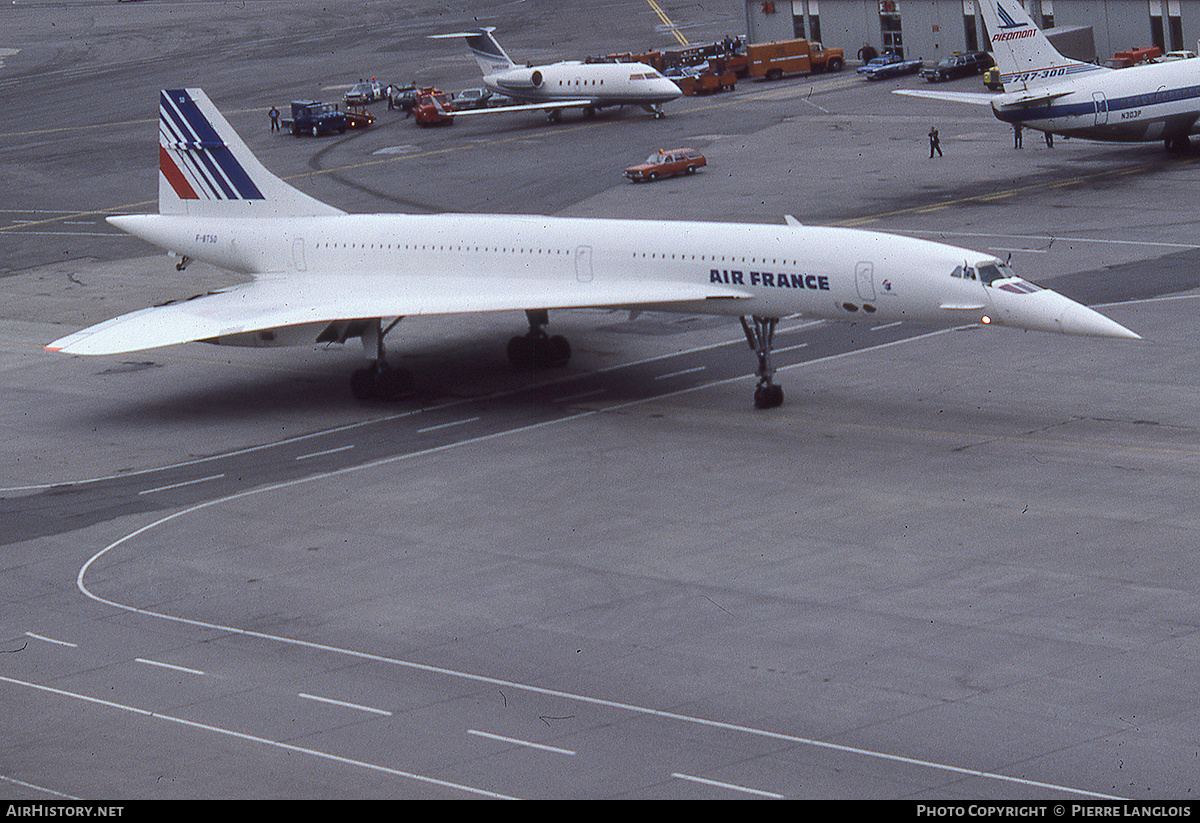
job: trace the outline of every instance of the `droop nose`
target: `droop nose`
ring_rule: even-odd
[[[1102,314],[1052,290],[1043,289],[1033,293],[1014,294],[995,289],[992,298],[995,320],[1002,324],[1026,329],[1074,335],[1130,339],[1141,339],[1141,336]]]

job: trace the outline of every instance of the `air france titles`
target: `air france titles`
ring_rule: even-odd
[[[736,270],[721,270],[711,269],[710,274],[710,283],[716,283],[736,285],[746,285],[808,290],[830,290],[828,275],[806,275],[750,271],[746,273]]]

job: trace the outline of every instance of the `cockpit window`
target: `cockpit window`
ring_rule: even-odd
[[[957,266],[951,273],[952,277],[970,280],[976,280],[976,272],[974,268],[967,266]]]
[[[1011,272],[1005,273],[1000,265],[988,263],[978,267],[978,272],[980,280],[986,285],[991,285],[995,280],[1011,276]]]

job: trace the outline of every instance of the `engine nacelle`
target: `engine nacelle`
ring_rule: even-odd
[[[492,78],[497,86],[518,89],[540,89],[544,81],[542,70],[531,68],[520,68],[496,75]]]

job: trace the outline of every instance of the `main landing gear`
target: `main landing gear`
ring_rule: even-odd
[[[414,378],[409,370],[392,368],[386,361],[384,345],[384,337],[403,319],[398,317],[384,330],[381,319],[371,320],[361,336],[364,350],[370,356],[373,348],[375,356],[370,367],[357,370],[351,375],[351,387],[355,398],[361,401],[379,400],[392,401],[403,399],[414,394]]]
[[[748,342],[758,357],[758,367],[756,374],[759,379],[754,395],[755,408],[762,409],[781,407],[783,400],[783,388],[773,382],[774,370],[771,359],[773,336],[779,318],[752,317],[752,326],[743,315],[740,320]]]
[[[510,361],[516,368],[553,368],[565,366],[570,361],[571,351],[569,342],[560,335],[549,336],[544,328],[549,322],[547,310],[527,310],[526,313],[530,326],[529,332],[522,336],[514,336],[508,341],[507,354]]]

